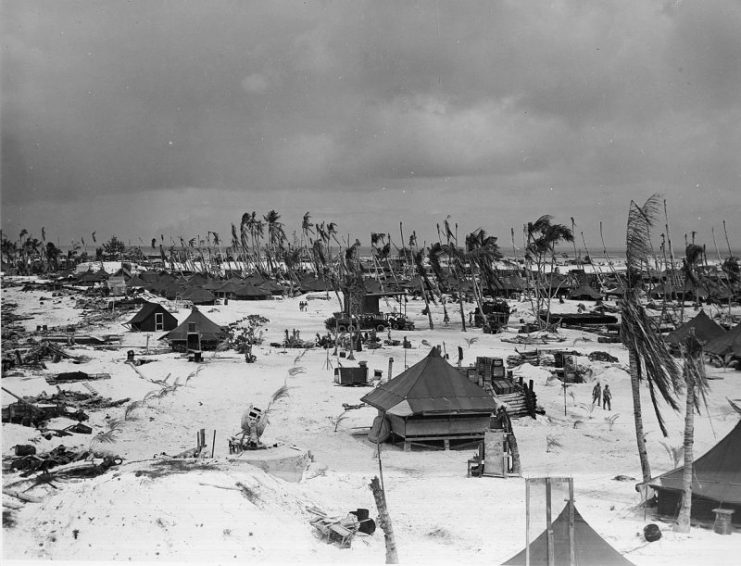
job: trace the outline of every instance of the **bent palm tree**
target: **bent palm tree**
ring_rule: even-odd
[[[645,379],[648,385],[652,403],[662,434],[666,437],[667,433],[661,413],[657,403],[657,390],[663,400],[675,411],[679,409],[675,396],[679,386],[679,371],[663,340],[659,336],[639,299],[638,293],[641,283],[641,274],[644,266],[648,266],[650,247],[650,231],[658,206],[658,195],[652,195],[642,207],[631,201],[629,208],[626,236],[626,285],[621,307],[621,338],[628,351],[637,445],[644,483],[648,481],[651,476],[644,433],[640,395],[640,383]]]

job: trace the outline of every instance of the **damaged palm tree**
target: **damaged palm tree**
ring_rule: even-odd
[[[708,384],[704,366],[702,345],[695,336],[693,328],[683,347],[684,362],[683,373],[686,389],[686,406],[683,450],[684,454],[683,483],[683,496],[676,527],[676,531],[687,534],[690,530],[690,524],[692,497],[693,455],[694,433],[694,413],[700,411],[700,400],[707,407],[706,395]]]
[[[675,396],[679,386],[679,371],[665,343],[658,334],[639,299],[642,271],[647,268],[651,250],[650,229],[659,208],[659,195],[652,195],[642,207],[631,200],[627,225],[626,246],[626,285],[621,307],[621,338],[628,351],[637,445],[644,483],[649,481],[651,476],[644,434],[640,393],[640,383],[646,379],[654,409],[662,433],[666,438],[667,432],[659,407],[656,392],[675,411],[679,409]]]
[[[378,477],[374,477],[371,481],[370,486],[372,492],[375,500],[379,515],[379,526],[384,532],[386,552],[386,564],[396,564],[399,562],[395,539],[391,521],[386,504],[385,492],[380,483]]]

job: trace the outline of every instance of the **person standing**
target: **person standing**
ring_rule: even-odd
[[[593,399],[593,406],[596,402],[598,406],[602,407],[602,390],[600,382],[597,382],[593,389],[592,395]]]
[[[602,395],[603,401],[603,408],[607,410],[611,411],[611,392],[609,388],[609,385],[606,384]]]

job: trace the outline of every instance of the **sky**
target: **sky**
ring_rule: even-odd
[[[723,248],[722,223],[726,219],[732,244],[741,244],[741,229],[736,222],[741,205],[741,7],[739,0],[667,1],[359,1],[87,0],[77,1],[0,0],[2,169],[0,173],[3,235],[15,239],[22,228],[64,244],[96,232],[99,241],[113,234],[132,242],[217,232],[225,242],[244,212],[278,210],[290,236],[308,210],[313,222],[336,222],[339,234],[369,242],[369,232],[388,232],[399,242],[399,223],[428,243],[437,239],[436,225],[447,219],[463,233],[482,227],[510,250],[512,228],[519,248],[523,225],[545,214],[583,234],[589,248],[601,248],[600,223],[608,247],[623,245],[629,203],[658,193],[665,197],[675,246],[691,231],[712,250],[711,226]],[[665,232],[663,214],[654,233]]]

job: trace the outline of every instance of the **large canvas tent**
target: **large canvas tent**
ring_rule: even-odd
[[[211,350],[215,349],[219,342],[225,338],[226,334],[226,329],[209,319],[194,306],[189,316],[177,327],[159,339],[168,341],[173,349],[178,351],[197,350]]]
[[[481,439],[489,424],[491,414],[496,411],[496,404],[484,389],[473,383],[459,371],[442,358],[437,348],[432,348],[428,356],[393,379],[363,396],[361,400],[378,409],[380,414],[389,420],[391,433],[405,440],[405,448],[413,441]]]
[[[693,329],[695,337],[700,343],[705,344],[718,337],[723,335],[727,332],[706,314],[704,310],[700,310],[700,312],[692,319],[686,322],[678,328],[667,335],[665,340],[671,344],[679,345],[685,342]]]
[[[724,356],[730,354],[737,357],[741,357],[741,323],[724,334],[712,340],[705,344],[704,351],[707,353],[719,356]]]
[[[633,564],[625,558],[600,536],[584,519],[574,506],[574,545],[575,563],[580,566],[630,566]],[[561,513],[552,524],[554,547],[554,566],[570,566],[569,505],[566,505]],[[530,543],[530,562],[532,566],[548,566],[548,547],[547,534],[545,531]],[[520,566],[526,564],[526,548],[503,564],[503,566]]]
[[[734,509],[734,522],[741,524],[741,420],[737,425],[720,441],[703,456],[694,461],[692,480],[692,517],[702,520],[714,520],[712,509],[719,507]],[[658,510],[661,515],[676,516],[680,506],[683,492],[683,466],[650,480],[647,484],[656,490],[658,497]]]
[[[178,325],[177,320],[165,307],[156,303],[148,302],[143,305],[141,309],[126,325],[133,331],[143,331],[147,332],[168,331],[175,329]]]

